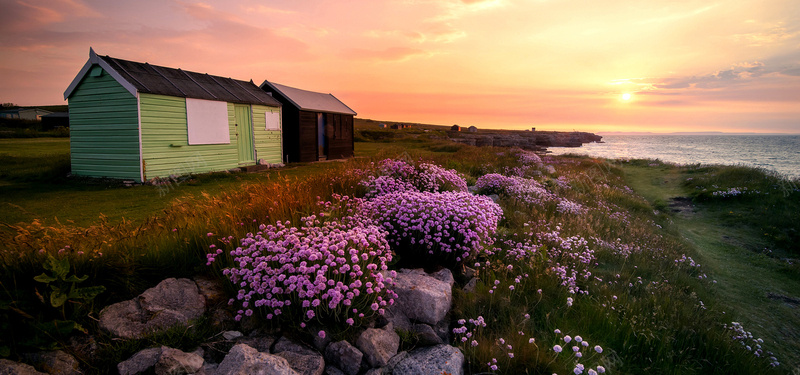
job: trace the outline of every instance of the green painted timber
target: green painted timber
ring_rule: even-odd
[[[254,154],[253,143],[251,106],[244,104],[234,104],[235,118],[235,122],[239,164],[242,165],[249,165],[255,163]]]
[[[68,99],[70,118],[70,134],[71,172],[76,175],[95,177],[102,177],[140,181],[137,99],[127,91],[108,74],[104,72],[98,75],[86,75]]]
[[[188,136],[185,98],[148,94],[140,94],[142,137],[142,152],[145,169],[145,179],[160,178],[165,178],[171,175],[177,176],[192,173],[201,173],[231,169],[238,166],[238,152],[234,122],[234,104],[228,103],[228,118],[231,144],[195,145],[188,145]]]
[[[265,112],[279,113],[278,117],[280,120],[280,108],[256,105],[252,105],[253,131],[256,155],[256,160],[263,160],[268,163],[282,163],[282,131],[278,130],[266,130],[266,125]]]

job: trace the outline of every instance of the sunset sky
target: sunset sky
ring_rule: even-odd
[[[0,101],[28,105],[65,104],[63,92],[88,58],[89,46],[101,55],[260,82],[264,79],[309,90],[331,92],[355,110],[360,118],[512,129],[607,131],[707,131],[800,133],[800,6],[797,0],[389,0],[278,0],[272,1],[238,0],[196,2],[187,0],[0,0]]]

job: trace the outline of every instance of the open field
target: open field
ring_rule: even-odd
[[[765,223],[769,221],[752,211],[767,211],[773,220],[783,221],[783,229],[790,230],[797,225],[791,218],[800,208],[797,191],[785,197],[782,185],[774,184],[777,188],[771,193],[776,198],[737,198],[720,201],[697,201],[679,212],[669,215],[669,225],[676,235],[682,237],[696,249],[699,256],[695,259],[702,264],[717,282],[709,294],[720,301],[726,315],[750,328],[757,336],[772,338],[776,353],[788,363],[800,364],[800,314],[796,311],[800,305],[800,250],[797,243],[785,241],[768,232],[770,228],[759,228],[756,222]],[[699,168],[659,165],[655,167],[625,165],[626,181],[656,206],[667,211],[687,206],[669,207],[671,198],[691,196],[698,193],[693,184],[687,187],[687,179],[691,182],[704,174],[709,175],[724,173],[740,167]],[[764,178],[764,174],[747,179],[738,178],[730,181],[738,186],[749,185],[751,190]],[[755,216],[750,220],[743,219],[742,215]]]
[[[793,228],[789,223],[800,199],[793,189],[784,194],[723,197],[695,187],[699,184],[721,191],[747,183],[761,194],[769,177],[752,172],[747,179],[724,178],[730,169],[679,168],[650,161],[615,163],[583,157],[541,157],[518,150],[472,147],[444,142],[440,129],[381,130],[360,123],[355,160],[297,165],[261,173],[214,174],[191,177],[161,194],[155,186],[125,187],[115,183],[65,180],[54,164],[33,173],[29,167],[63,155],[69,144],[59,140],[38,139],[6,144],[4,157],[18,165],[2,170],[3,221],[9,224],[0,234],[3,245],[0,271],[3,330],[0,353],[13,359],[31,348],[65,344],[68,334],[36,332],[55,318],[76,321],[97,337],[99,358],[79,357],[88,373],[105,373],[141,348],[163,344],[189,351],[215,333],[206,324],[141,340],[120,341],[99,330],[94,319],[102,306],[132,297],[168,277],[189,277],[202,274],[225,280],[220,270],[237,266],[225,252],[211,268],[205,265],[210,245],[230,250],[222,238],[242,238],[265,224],[288,220],[297,226],[301,217],[324,212],[318,201],[336,202],[336,195],[363,197],[371,191],[367,176],[380,176],[383,158],[418,167],[427,162],[446,169],[430,169],[442,179],[464,179],[464,184],[479,185],[478,194],[493,194],[504,215],[493,230],[483,233],[467,264],[478,270],[480,278],[473,293],[460,291],[467,281],[456,268],[457,279],[450,328],[458,330],[450,344],[460,347],[467,357],[467,373],[573,373],[577,363],[604,368],[613,374],[752,374],[791,373],[799,366],[797,292],[800,288],[797,248],[792,245]],[[88,275],[87,284],[107,287],[91,305],[79,305],[56,311],[34,297],[40,289],[32,278],[40,273],[47,254],[68,260],[75,275]],[[564,335],[577,336],[592,344],[577,359]],[[305,337],[296,316],[282,323],[262,322]],[[733,322],[740,322],[755,338],[734,340]],[[673,197],[694,197],[694,208],[670,207]],[[330,327],[331,334],[347,339],[353,330]],[[404,248],[394,248],[399,263],[411,261]],[[413,348],[417,339],[404,332],[402,347]],[[346,210],[325,210],[335,221],[347,216]],[[768,220],[759,217],[765,203],[773,207]],[[487,326],[459,323],[480,318]],[[772,368],[769,352],[782,364]],[[236,288],[228,283],[228,292],[234,295]]]

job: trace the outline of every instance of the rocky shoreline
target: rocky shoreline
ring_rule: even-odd
[[[549,147],[579,147],[587,143],[602,142],[602,136],[586,132],[514,131],[490,131],[482,130],[478,132],[469,132],[451,131],[447,133],[451,141],[476,146],[516,147],[532,151],[545,151]]]

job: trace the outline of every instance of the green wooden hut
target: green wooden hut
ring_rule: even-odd
[[[282,163],[281,103],[250,82],[97,55],[91,48],[89,59],[63,94],[69,105],[72,173],[76,175],[132,180],[142,182],[157,178],[224,170],[260,163]]]

